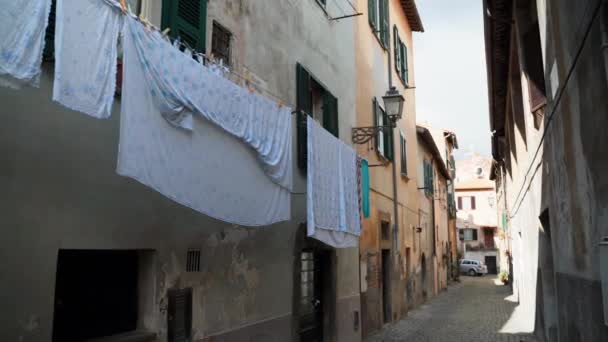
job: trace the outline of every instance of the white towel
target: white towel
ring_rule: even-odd
[[[133,178],[181,204],[214,218],[231,223],[250,226],[266,225],[290,219],[290,191],[274,182],[266,175],[257,158],[258,152],[218,126],[198,115],[192,120],[192,130],[177,129],[169,124],[162,116],[153,92],[158,88],[150,88],[146,74],[150,68],[137,51],[138,47],[131,34],[126,34],[124,41],[124,70],[119,151],[117,173]],[[164,48],[175,49],[168,44]],[[186,74],[174,74],[182,78]],[[143,34],[150,33],[135,29]],[[224,100],[229,102],[232,98],[228,97]]]
[[[41,69],[42,54],[45,40],[45,33],[52,0],[0,0],[0,85],[9,86],[15,88],[25,85],[38,86]]]
[[[55,67],[55,75],[53,95],[54,100],[71,109],[82,112],[97,118],[106,118],[110,116],[115,91],[117,63],[117,51],[118,35],[120,31],[124,15],[115,7],[110,6],[102,0],[57,0],[56,6]]]
[[[308,116],[307,121],[308,142],[307,159],[307,231],[308,235],[336,248],[353,247],[357,246],[361,228],[357,179],[357,158],[354,149],[336,138],[322,127],[312,118]]]

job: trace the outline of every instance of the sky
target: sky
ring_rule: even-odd
[[[424,33],[414,32],[414,58],[416,97],[416,113],[418,122],[427,122],[433,127],[451,130],[456,133],[460,149],[455,155],[456,159],[460,159],[473,152],[488,156],[491,154],[491,139],[489,124],[487,82],[484,41],[482,0],[417,0],[416,3],[425,29]]]

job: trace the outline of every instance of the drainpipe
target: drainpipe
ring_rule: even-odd
[[[600,22],[602,42],[601,48],[602,48],[604,59],[604,64],[605,68],[606,78],[608,81],[608,0],[603,0],[600,16]]]
[[[395,221],[393,229],[393,241],[394,255],[397,256],[398,250],[398,237],[399,227],[398,204],[397,175],[396,165],[395,160],[395,152],[393,148],[392,174],[393,182],[393,197],[394,213]],[[387,63],[388,81],[389,89],[392,89],[393,85],[392,81],[391,62],[391,43],[392,39],[390,37],[390,4],[387,0],[387,26],[389,37],[387,44],[387,52],[388,50],[387,59]],[[395,130],[396,126],[396,122],[391,122],[392,128],[392,139],[391,143],[394,145]],[[397,259],[395,256],[395,266],[397,263]]]

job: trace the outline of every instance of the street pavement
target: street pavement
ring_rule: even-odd
[[[399,341],[416,342],[533,342],[536,340],[526,331],[525,325],[530,326],[530,324],[519,324],[523,320],[513,313],[518,304],[510,300],[510,288],[499,283],[494,276],[475,277],[461,276],[461,282],[451,286],[445,291],[418,308],[409,312],[407,317],[402,320],[387,326],[381,331],[367,338],[365,342],[395,342]]]

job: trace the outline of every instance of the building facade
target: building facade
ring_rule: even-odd
[[[608,212],[605,171],[608,167],[605,151],[608,136],[599,128],[608,126],[608,103],[605,96],[608,92],[608,56],[605,47],[608,41],[608,6],[605,1],[570,1],[486,0],[484,6],[484,18],[490,104],[490,122],[493,133],[492,146],[501,217],[512,252],[513,290],[519,300],[522,312],[528,314],[529,329],[534,329],[539,341],[607,341],[608,289],[605,274],[608,267],[601,253],[608,246],[601,241],[608,233],[608,227],[604,219]]]
[[[458,248],[461,258],[482,261],[487,265],[489,274],[496,274],[505,269],[501,262],[507,259],[507,251],[504,247],[504,237],[498,229],[498,216],[495,185],[494,181],[490,180],[492,168],[492,160],[478,155],[474,155],[469,158],[457,161],[457,176],[455,185],[456,191],[457,219],[457,226],[459,237],[459,243]]]
[[[447,139],[443,131],[418,124],[417,129],[418,160],[417,165],[418,171],[417,183],[419,211],[419,221],[418,230],[421,262],[418,282],[421,284],[422,292],[418,302],[422,302],[446,289],[450,273],[450,208],[448,183],[452,181],[451,173],[448,168],[448,160],[452,159],[450,153],[452,146],[448,147]]]
[[[367,144],[359,145],[356,151],[370,163],[370,217],[362,219],[362,232],[359,251],[361,275],[360,279],[362,323],[363,335],[366,336],[379,329],[385,324],[399,319],[405,316],[409,307],[413,307],[415,286],[411,274],[416,273],[419,261],[415,244],[416,236],[415,229],[418,225],[416,179],[417,175],[416,160],[416,121],[414,89],[415,81],[412,32],[421,32],[423,28],[414,1],[382,0],[358,0],[353,3],[364,14],[355,20],[355,57],[357,73],[356,106],[358,127],[382,126],[389,124],[383,106],[382,98],[392,85],[405,97],[402,120],[398,121],[393,133],[381,132]],[[391,162],[396,164],[397,173],[398,213],[395,218],[392,167]]]
[[[306,172],[294,157],[294,186],[292,198],[292,220],[266,227],[249,228],[221,222],[183,207],[131,179],[115,174],[121,100],[117,97],[110,120],[97,120],[52,103],[53,60],[50,54],[44,63],[40,87],[15,90],[0,87],[0,101],[7,110],[1,111],[0,148],[4,157],[0,180],[5,246],[0,251],[4,261],[0,266],[3,315],[0,334],[7,341],[55,341],[78,340],[128,332],[148,341],[186,340],[359,341],[361,337],[358,248],[334,249],[306,238]],[[331,20],[349,6],[345,0],[333,1],[219,1],[145,0],[129,1],[132,11],[143,13],[147,20],[197,49],[230,68],[230,77],[250,85],[253,90],[299,111],[293,117],[293,132],[298,131],[297,117],[311,114],[343,141],[350,144],[350,131],[357,121],[355,45],[356,20]],[[294,156],[298,155],[303,138],[294,133]]]

